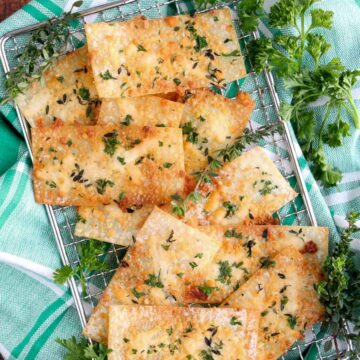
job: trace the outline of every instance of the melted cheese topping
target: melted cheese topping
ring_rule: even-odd
[[[44,82],[34,82],[25,90],[24,94],[19,94],[15,101],[23,114],[32,127],[43,125],[51,125],[57,119],[61,119],[67,124],[95,124],[100,103],[95,86],[92,72],[88,64],[88,59],[87,48],[83,47],[59,59],[56,64],[44,73],[43,78]]]
[[[233,143],[237,137],[241,135],[249,120],[252,111],[255,105],[249,94],[239,92],[234,100],[226,98],[207,89],[197,90],[198,91],[186,101],[182,117],[181,124],[183,128],[184,139],[185,169],[187,174],[190,175],[197,171],[204,169],[208,164],[208,156],[217,157],[218,150],[227,146]]]
[[[256,348],[258,317],[257,313],[249,310],[233,309],[219,309],[183,308],[159,306],[111,306],[110,311],[109,338],[109,347],[113,350],[109,355],[109,360],[136,359],[169,359],[181,360],[186,359],[201,360],[215,354],[217,359],[235,360],[239,359],[244,360],[256,359]]]
[[[130,205],[157,204],[167,202],[171,195],[178,192],[182,193],[184,185],[184,175],[183,152],[180,129],[168,128],[142,128],[111,125],[70,127],[60,126],[41,128],[34,128],[32,132],[34,160],[34,183],[36,202],[54,205],[85,205],[90,206],[106,204],[114,201],[124,208]],[[158,146],[161,140],[163,146]]]
[[[179,127],[184,105],[158,97],[152,96],[145,96],[147,97],[120,99],[106,99],[102,101],[98,122],[98,124],[107,124],[111,123],[120,125],[126,123],[129,125],[144,126],[172,127],[176,128]]]
[[[287,247],[273,258],[273,265],[260,270],[228,298],[224,301],[223,305],[229,307],[242,307],[257,310],[261,313],[259,326],[258,351],[257,360],[275,360],[279,357],[296,341],[303,338],[303,332],[323,317],[324,310],[319,301],[313,285],[320,282],[322,276],[320,263],[315,266],[307,261],[294,247]]]
[[[173,92],[183,92],[187,89],[193,89],[207,87],[212,84],[222,86],[227,82],[238,79],[245,75],[245,69],[236,34],[229,9],[220,9],[193,16],[185,15],[156,19],[135,18],[129,21],[120,23],[98,23],[86,24],[85,28],[92,67],[94,72],[96,86],[101,98],[128,97]]]

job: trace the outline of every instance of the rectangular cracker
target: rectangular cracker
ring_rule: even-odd
[[[88,64],[88,55],[86,47],[82,47],[62,57],[48,70],[44,73],[43,82],[35,81],[21,94],[16,97],[15,101],[26,119],[32,127],[43,125],[51,125],[56,119],[60,119],[67,124],[92,124],[96,123],[98,109],[100,102],[94,82],[94,78],[90,67]]]
[[[181,276],[187,272],[195,272],[195,269],[200,269],[210,262],[218,250],[221,243],[198,230],[187,225],[161,210],[155,208],[136,237],[136,242],[128,251],[124,258],[123,264],[116,272],[109,285],[104,292],[87,325],[84,330],[84,334],[97,341],[107,342],[108,307],[113,304],[130,304],[134,303],[160,305],[173,303],[180,292],[179,283]]]
[[[143,126],[172,127],[177,128],[179,127],[184,106],[183,104],[171,101],[155,96],[143,96],[145,97],[120,99],[103,99],[100,109],[99,118],[97,124],[107,124],[111,123],[119,125],[124,124]]]
[[[328,229],[323,227],[272,226],[247,225],[234,227],[218,226],[207,226],[199,227],[200,230],[221,243],[221,247],[209,264],[194,274],[185,274],[181,282],[187,285],[183,287],[183,293],[176,298],[178,302],[187,303],[204,303],[219,304],[236,289],[243,284],[260,268],[267,265],[275,255],[290,245],[303,253],[308,260],[317,268],[321,267],[328,253]]]
[[[296,248],[288,247],[283,250],[273,258],[274,263],[267,268],[261,269],[228,298],[224,301],[223,306],[232,307],[240,306],[261,312],[259,327],[257,354],[257,360],[276,360],[289,349],[294,342],[303,338],[304,331],[323,317],[324,309],[320,303],[313,285],[320,282],[322,275],[320,265],[316,266],[308,261]]]
[[[128,97],[171,92],[183,92],[188,89],[193,89],[207,87],[212,84],[222,86],[227,82],[239,79],[246,73],[231,15],[230,9],[226,8],[211,11],[193,16],[187,15],[173,16],[160,19],[149,19],[138,17],[124,23],[92,23],[85,26],[89,52],[97,89],[101,98]]]
[[[243,224],[265,224],[273,222],[272,214],[298,195],[290,186],[279,171],[264,149],[260,147],[255,147],[250,150],[245,152],[240,156],[232,161],[225,164],[218,172],[218,176],[214,177],[212,185],[206,184],[200,189],[203,195],[203,200],[197,204],[188,203],[188,210],[185,215],[184,221],[190,224],[197,225],[225,225],[229,226]]]
[[[242,134],[249,121],[251,113],[255,105],[249,94],[241,92],[238,93],[235,99],[229,99],[208,89],[195,90],[193,95],[186,101],[181,121],[181,125],[183,129],[184,137],[185,170],[188,175],[192,175],[194,172],[202,170],[206,168],[208,164],[208,156],[216,158],[218,150],[234,143],[235,139]]]
[[[109,360],[142,359],[148,359],[153,358],[166,360],[175,359],[213,359],[215,353],[216,359],[237,360],[256,360],[257,331],[259,314],[251,310],[216,308],[207,309],[201,308],[187,308],[160,306],[117,305],[110,308],[109,340],[109,348],[113,349],[109,356]]]
[[[184,185],[184,171],[182,137],[180,129],[168,128],[142,128],[111,125],[87,126],[64,126],[56,124],[51,127],[33,128],[32,133],[32,144],[34,156],[34,179],[35,197],[37,202],[53,205],[76,205],[93,206],[117,202],[119,206],[126,208],[127,205],[160,204],[168,201],[169,197],[178,191],[182,192]]]

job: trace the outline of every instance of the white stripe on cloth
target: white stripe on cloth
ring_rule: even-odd
[[[340,184],[344,184],[352,182],[359,181],[360,179],[360,171],[357,171],[353,172],[343,173],[343,177],[340,183]]]
[[[32,278],[48,288],[54,292],[58,297],[62,297],[66,291],[65,287],[62,287],[57,285],[53,282],[47,280],[35,273],[30,270],[25,269],[20,267],[16,265],[13,265],[13,269],[14,268]]]
[[[349,202],[358,197],[360,197],[360,188],[355,188],[355,189],[339,192],[325,196],[324,198],[326,203],[329,207],[332,206]]]
[[[54,270],[45,266],[24,258],[4,252],[0,252],[0,261],[8,264],[17,266],[21,268],[29,270],[44,277],[48,279],[52,279],[52,275]]]
[[[7,360],[10,356],[10,352],[6,349],[4,345],[0,343],[0,353],[4,359],[5,360]]]
[[[321,106],[327,103],[329,99],[330,98],[326,97],[322,96],[316,101],[309,104],[308,107],[314,108],[317,107]],[[355,101],[360,99],[360,88],[356,88],[352,90],[352,95]]]

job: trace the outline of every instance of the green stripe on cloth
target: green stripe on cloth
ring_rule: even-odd
[[[48,19],[49,18],[37,9],[37,8],[30,4],[26,4],[23,8],[24,12],[25,11],[37,20],[39,21],[43,21]]]
[[[16,359],[28,344],[29,343],[31,338],[36,332],[51,315],[65,303],[63,299],[61,298],[57,298],[54,302],[47,306],[37,319],[36,321],[30,330],[17,347],[15,347],[11,353]]]
[[[63,9],[52,1],[50,0],[38,0],[38,3],[45,7],[53,13],[54,15],[58,16],[62,14],[63,13]]]
[[[59,325],[61,321],[64,317],[66,313],[65,311],[58,316],[46,330],[34,343],[24,360],[32,360],[36,358],[36,356],[42,348],[43,346],[49,338],[53,333],[58,325]]]

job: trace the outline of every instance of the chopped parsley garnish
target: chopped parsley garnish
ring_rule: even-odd
[[[118,199],[119,197],[119,201],[121,201],[125,199],[126,195],[126,193],[124,192],[122,192],[120,193]]]
[[[104,80],[116,79],[116,78],[112,76],[109,70],[107,70],[103,73],[100,73],[100,77]]]
[[[263,180],[263,178],[260,182],[263,186],[259,191],[259,193],[263,196],[264,196],[271,193],[274,190],[278,188],[277,184],[272,186],[272,182],[269,180]]]
[[[111,181],[106,179],[99,179],[97,180],[96,181],[96,189],[99,194],[103,195],[105,193],[107,185],[108,186],[113,187],[114,185],[115,184]]]
[[[190,142],[194,144],[197,144],[199,140],[199,135],[196,130],[198,130],[194,127],[193,127],[191,122],[186,122],[182,127],[182,133],[185,135],[187,135],[186,141]]]
[[[162,282],[161,283],[160,275],[160,271],[158,275],[153,274],[149,274],[149,278],[144,281],[145,284],[151,286],[151,287],[164,288],[164,286]]]
[[[59,76],[55,78],[61,83],[65,82],[64,81],[64,77],[63,76]]]
[[[140,51],[144,52],[148,52],[147,51],[143,46],[144,45],[139,44],[137,48],[138,52],[142,52]]]
[[[288,320],[288,325],[289,325],[291,329],[295,329],[297,322],[297,317],[290,314],[284,314],[288,317],[287,322]]]
[[[120,123],[125,126],[129,126],[130,124],[130,123],[134,121],[133,117],[129,114],[127,114],[124,118],[122,122]]]
[[[177,78],[174,78],[173,81],[178,87],[181,83],[181,80]]]
[[[166,330],[167,333],[170,337],[173,333],[173,328],[171,327],[167,329]]]
[[[218,288],[216,287],[202,286],[198,286],[198,289],[205,295],[210,296],[213,292],[214,291],[218,290]]]
[[[208,45],[207,41],[205,36],[201,36],[197,34],[194,35],[194,36],[196,43],[196,45],[194,47],[195,51],[200,52],[201,50],[202,49],[207,47]]]
[[[121,143],[118,139],[118,134],[117,130],[112,131],[114,132],[107,133],[104,135],[102,140],[105,145],[104,152],[110,155],[111,156],[113,156],[116,150],[117,146]]]
[[[232,270],[232,269],[228,261],[227,260],[225,261],[221,261],[218,263],[219,267],[219,275],[217,279],[216,280],[221,282],[221,283],[229,285],[231,284]]]
[[[189,262],[189,266],[190,265],[192,269],[196,268],[198,265],[196,262],[192,261],[193,262]]]
[[[260,259],[260,263],[261,267],[260,265],[261,268],[265,268],[267,269],[271,267],[275,267],[276,263],[276,262],[268,257],[261,257]]]
[[[201,259],[203,257],[203,253],[197,253],[195,256],[195,258],[197,258]]]
[[[79,95],[83,100],[88,101],[90,100],[90,93],[89,89],[85,88],[86,87],[81,87],[79,90]]]
[[[236,326],[234,325],[240,325],[241,327],[242,323],[242,322],[238,320],[235,316],[233,316],[230,321],[230,325]]]
[[[225,218],[229,218],[235,215],[236,211],[238,210],[238,206],[235,204],[229,201],[227,201],[223,203],[223,206],[226,210]]]
[[[289,300],[287,296],[283,296],[280,301],[280,307],[281,311],[283,311],[285,307]]]
[[[136,299],[138,299],[145,295],[145,293],[144,292],[140,292],[135,289],[137,288],[132,288],[131,291],[133,295]]]
[[[166,168],[171,168],[169,167],[173,166],[174,163],[166,162],[164,164],[163,162],[163,167]]]
[[[71,139],[69,139],[66,144],[67,144],[68,147],[71,147],[73,143]]]
[[[224,236],[228,238],[233,238],[242,239],[242,234],[237,232],[235,229],[229,229],[225,231]]]
[[[126,163],[124,158],[122,157],[117,157],[117,160],[123,165],[127,164]]]
[[[176,31],[180,30],[180,27],[178,26],[176,26],[172,29],[175,31]]]

